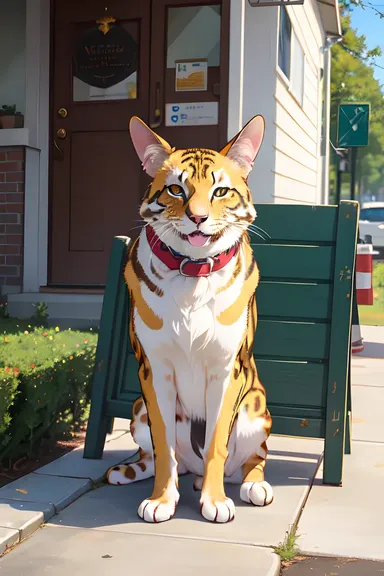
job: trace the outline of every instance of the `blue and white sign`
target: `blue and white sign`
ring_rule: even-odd
[[[218,102],[195,102],[193,103],[184,103],[166,104],[166,115],[165,122],[166,126],[189,126],[212,125],[218,125]]]

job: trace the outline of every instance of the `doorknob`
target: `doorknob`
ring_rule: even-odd
[[[65,139],[67,137],[67,133],[66,129],[62,128],[61,128],[57,130],[56,134],[59,139]]]
[[[65,118],[68,116],[68,112],[67,109],[62,107],[58,110],[58,114],[61,118]]]

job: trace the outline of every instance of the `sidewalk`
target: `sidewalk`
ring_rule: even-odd
[[[128,420],[116,420],[113,435],[108,438],[103,459],[99,461],[83,460],[81,447],[33,473],[0,489],[0,552],[26,538],[45,522],[43,528],[0,559],[0,573],[9,576],[39,576],[43,573],[100,576],[113,569],[131,570],[136,568],[145,576],[154,573],[171,575],[179,573],[209,575],[216,569],[222,574],[232,574],[234,569],[251,570],[257,576],[275,576],[279,574],[280,563],[272,548],[282,540],[305,506],[299,525],[299,546],[306,553],[384,559],[384,545],[381,520],[384,514],[384,423],[382,417],[384,394],[384,360],[353,357],[353,455],[345,457],[344,488],[323,487],[318,467],[323,448],[323,441],[272,436],[269,443],[270,452],[266,469],[266,478],[274,486],[275,498],[271,507],[254,508],[239,501],[237,486],[228,486],[228,495],[233,498],[237,507],[235,521],[225,525],[215,525],[204,521],[199,514],[199,494],[192,490],[192,477],[186,476],[180,479],[181,500],[174,518],[168,522],[156,525],[143,523],[136,515],[138,503],[149,494],[153,479],[128,486],[114,487],[100,483],[108,467],[125,460],[134,454],[137,448],[128,432]]]

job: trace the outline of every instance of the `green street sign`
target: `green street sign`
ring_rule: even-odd
[[[347,103],[339,105],[338,116],[338,147],[343,148],[367,146],[369,141],[369,130],[370,108],[370,104],[362,103]]]

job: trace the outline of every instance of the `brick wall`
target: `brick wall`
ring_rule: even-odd
[[[18,292],[22,289],[23,266],[24,211],[24,181],[25,153],[24,148],[0,148],[0,294]]]

